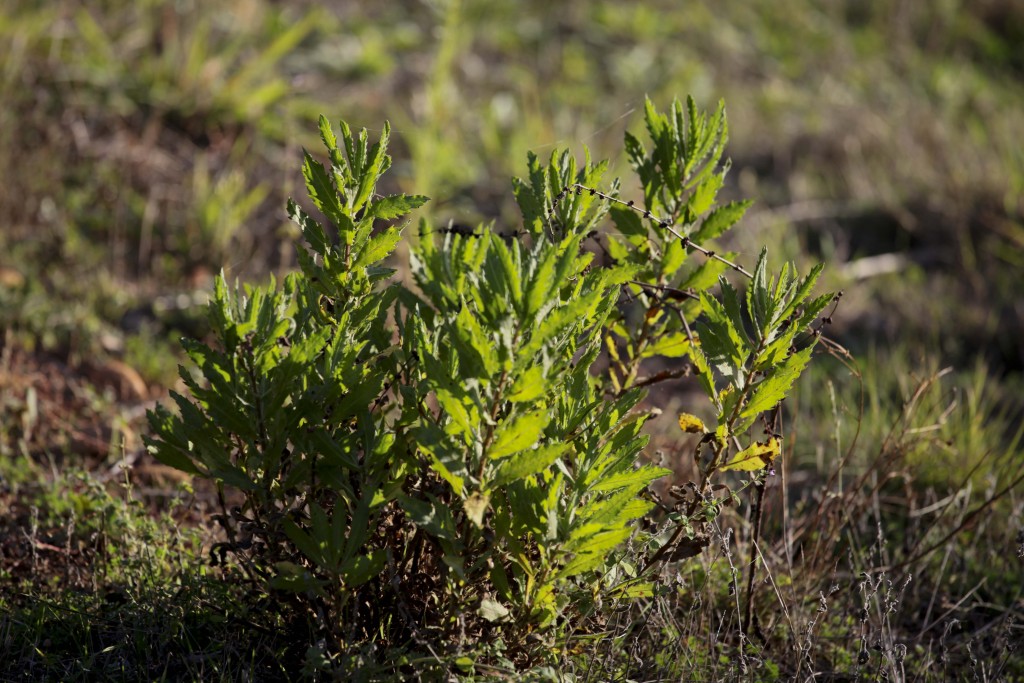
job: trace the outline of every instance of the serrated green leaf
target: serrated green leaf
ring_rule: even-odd
[[[549,248],[545,252],[542,260],[529,284],[526,299],[526,307],[525,314],[530,317],[535,316],[545,304],[551,302],[555,297],[552,291],[555,285],[555,274],[558,257],[557,251],[553,248]]]
[[[500,362],[495,344],[488,336],[476,315],[471,312],[468,305],[464,304],[456,317],[456,325],[453,331],[453,341],[460,352],[460,358],[464,376],[469,377],[476,376],[481,372],[486,376],[492,377],[500,371]]]
[[[648,226],[644,224],[639,215],[635,210],[619,206],[613,206],[610,210],[611,217],[618,231],[634,246],[638,247],[646,244],[649,237]]]
[[[767,271],[767,248],[763,247],[761,251],[751,279],[747,289],[747,310],[757,333],[763,335],[766,331],[772,307]]]
[[[341,220],[342,210],[336,189],[321,163],[313,158],[308,152],[304,150],[304,163],[302,169],[305,182],[310,197],[319,210],[332,221],[336,223]]]
[[[516,403],[524,403],[534,401],[544,396],[547,391],[547,382],[545,378],[543,365],[535,363],[529,366],[516,380],[508,396],[509,400]]]
[[[452,447],[449,436],[439,429],[431,425],[427,425],[412,430],[411,435],[418,448],[427,455],[430,460],[431,468],[450,485],[456,494],[461,495],[465,487],[465,481],[464,477],[466,465],[460,453]]]
[[[324,144],[332,159],[332,163],[336,163],[334,157],[335,152],[338,150],[336,137],[329,121],[323,114],[319,114],[318,125],[321,137]]]
[[[634,485],[622,488],[612,495],[605,498],[595,499],[578,511],[577,516],[581,521],[591,524],[598,524],[608,526],[616,524],[622,513],[632,502],[636,501],[636,492],[641,489],[643,485]]]
[[[395,227],[390,227],[382,232],[370,238],[363,249],[359,253],[354,263],[354,267],[364,267],[375,263],[390,255],[401,238],[401,233]]]
[[[686,260],[687,254],[682,241],[673,237],[667,241],[662,258],[660,272],[663,277],[667,279],[673,279],[673,277]]]
[[[598,290],[572,297],[567,303],[551,312],[533,333],[528,344],[523,347],[523,352],[527,357],[538,352],[545,345],[551,342],[569,328],[592,321],[596,307],[606,299],[614,300],[618,294],[613,291]]]
[[[690,346],[690,339],[684,331],[680,331],[673,333],[661,336],[653,343],[647,346],[641,355],[642,359],[656,356],[660,356],[668,358],[680,358],[684,356],[689,352]]]
[[[537,412],[533,412],[504,423],[498,427],[494,440],[487,452],[487,456],[492,460],[496,460],[531,447],[539,440],[550,418],[548,414]]]
[[[708,360],[726,377],[739,377],[747,355],[747,345],[734,325],[724,306],[705,292],[701,292],[701,303],[706,317],[697,323],[696,328],[702,349]]]
[[[592,485],[590,490],[594,492],[610,492],[625,487],[635,490],[646,486],[656,479],[673,474],[672,470],[664,468],[646,466],[638,469],[622,472],[601,478]]]
[[[746,332],[746,327],[741,308],[739,294],[725,278],[720,278],[721,304],[731,324],[731,329],[737,333],[737,341],[744,354],[753,350],[749,337]]]
[[[518,310],[521,305],[523,298],[522,283],[519,269],[513,259],[513,255],[511,250],[498,235],[492,233],[490,252],[497,255],[500,268],[496,275],[504,280],[513,306]],[[513,248],[519,244],[515,241]]]
[[[580,550],[557,574],[557,578],[564,578],[581,574],[602,566],[608,558],[608,553],[626,541],[632,533],[632,529],[628,528],[610,530],[592,535],[586,541],[580,545]]]
[[[389,122],[385,122],[378,143],[374,144],[368,153],[365,152],[367,145],[367,135],[365,129],[360,131],[360,152],[354,162],[350,157],[350,163],[362,171],[356,195],[351,204],[351,210],[355,212],[362,208],[372,193],[379,178],[391,163],[386,153],[389,142],[391,129]]]
[[[429,201],[429,197],[421,195],[413,195],[397,194],[383,197],[371,204],[368,214],[379,219],[388,220],[402,216],[418,208]]]
[[[808,363],[813,352],[813,345],[792,354],[778,367],[768,372],[767,376],[756,384],[749,400],[741,413],[739,417],[752,419],[762,412],[774,408],[788,393]]]
[[[685,289],[691,289],[699,292],[707,290],[717,283],[727,267],[724,263],[715,259],[709,259],[704,261],[701,265],[693,269],[685,279],[680,283],[679,287]],[[722,254],[723,258],[731,259],[736,255],[732,253]]]
[[[791,298],[782,312],[779,317],[783,319],[790,316],[806,301],[824,268],[824,264],[819,263],[813,267],[806,277],[804,277],[796,288]]]
[[[632,529],[627,527],[608,528],[608,525],[592,524],[587,524],[574,530],[563,549],[580,554],[606,553],[628,539],[632,534]]]
[[[688,208],[692,219],[695,219],[707,211],[713,205],[718,192],[724,184],[724,173],[710,176],[698,185],[690,197],[688,204]]]
[[[503,486],[511,482],[519,480],[547,469],[559,456],[567,450],[568,444],[563,443],[539,448],[524,450],[507,457],[499,463],[496,469],[493,481],[494,486]]]
[[[477,416],[471,414],[464,402],[450,390],[439,387],[434,390],[438,404],[452,420],[462,433],[471,438],[478,424]]]
[[[804,305],[804,310],[794,324],[795,328],[801,331],[807,328],[824,310],[834,300],[834,296],[831,292],[815,298],[811,302]]]
[[[742,218],[753,203],[750,199],[730,202],[718,207],[708,214],[699,227],[691,236],[692,241],[701,244],[713,240],[731,228]]]
[[[328,253],[329,245],[326,234],[318,222],[303,211],[290,197],[287,202],[287,211],[291,220],[299,226],[303,236],[316,254],[324,255]]]
[[[543,232],[544,223],[547,219],[548,201],[545,173],[536,154],[532,152],[527,153],[528,180],[513,178],[513,193],[524,219],[524,225],[533,236],[540,236]]]
[[[607,240],[607,247],[609,255],[616,263],[627,262],[631,257],[634,252],[625,244],[615,236],[609,236]]]
[[[689,354],[694,366],[698,380],[708,397],[714,402],[718,401],[718,393],[715,385],[714,378],[710,369],[710,364],[699,343],[691,346]]]
[[[762,372],[783,362],[790,352],[796,334],[800,331],[796,325],[790,325],[788,329],[780,335],[775,338],[764,350],[760,355],[755,370],[759,372]]]

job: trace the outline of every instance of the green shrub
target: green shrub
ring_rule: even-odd
[[[330,224],[330,231],[292,202],[288,211],[306,238],[299,271],[277,284],[231,291],[219,278],[209,314],[217,345],[185,344],[204,381],[181,371],[192,397],[175,395],[177,414],[161,406],[151,413],[150,449],[161,462],[206,478],[241,493],[245,503],[219,516],[229,539],[213,549],[215,563],[232,556],[262,589],[288,592],[314,616],[324,644],[309,651],[312,665],[342,669],[376,660],[386,668],[422,661],[370,657],[366,648],[429,647],[434,656],[464,671],[495,662],[520,667],[553,659],[555,642],[582,628],[607,603],[653,595],[656,566],[703,548],[703,528],[723,503],[714,477],[725,469],[751,470],[758,481],[780,449],[778,438],[752,443],[747,433],[759,416],[776,408],[808,361],[817,336],[811,327],[832,296],[809,297],[820,267],[801,280],[789,265],[770,278],[763,251],[743,298],[723,276],[727,269],[747,274],[731,254],[717,254],[704,246],[739,221],[748,203],[714,204],[729,166],[721,163],[727,132],[724,110],[702,114],[691,101],[665,115],[646,105],[651,151],[630,135],[625,148],[643,187],[644,208],[618,199],[617,180],[599,192],[607,166],[556,152],[546,166],[531,154],[527,178],[513,181],[525,222],[512,230],[420,226],[423,239],[411,249],[412,288],[392,279],[395,271],[382,265],[402,238],[394,221],[428,201],[425,196],[377,195],[378,180],[389,168],[387,125],[376,145],[342,122],[340,140],[323,117],[319,125],[329,161],[326,167],[307,153],[302,170],[311,199]],[[712,404],[716,424],[711,428],[692,415],[679,418],[684,430],[702,434],[695,454],[703,473],[665,527],[644,533],[639,522],[655,507],[647,485],[670,471],[642,464],[645,386],[682,377],[692,367]],[[600,228],[609,212],[617,230],[601,243]],[[489,653],[473,646],[479,640],[499,643]],[[583,248],[596,239],[606,257]]]

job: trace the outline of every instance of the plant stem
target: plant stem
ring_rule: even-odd
[[[744,636],[748,636],[752,620],[754,580],[757,556],[756,552],[763,516],[763,502],[766,486],[766,482],[762,479],[756,486],[756,492],[754,514],[754,525],[751,540],[750,554],[747,570],[748,574],[742,630]]]

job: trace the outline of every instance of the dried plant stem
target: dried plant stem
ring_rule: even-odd
[[[747,583],[743,619],[741,627],[744,634],[749,637],[749,631],[752,622],[753,606],[754,579],[757,561],[757,543],[759,539],[763,515],[763,501],[767,482],[763,480],[755,485],[756,490],[752,536],[747,571]]]

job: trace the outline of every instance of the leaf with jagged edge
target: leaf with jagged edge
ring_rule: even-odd
[[[287,212],[291,220],[299,226],[303,236],[313,251],[322,256],[328,253],[330,246],[325,233],[321,225],[298,206],[290,197],[287,202]]]
[[[523,299],[523,284],[518,266],[519,257],[518,251],[513,254],[513,249],[518,250],[519,242],[514,242],[511,248],[498,235],[490,234],[491,244],[489,250],[489,257],[486,261],[488,285],[499,291],[504,290],[509,296],[511,305],[517,310],[521,310]]]
[[[508,400],[515,403],[526,403],[534,401],[544,396],[548,390],[548,385],[543,364],[535,362],[535,358],[531,356],[531,364],[516,379],[508,395]]]
[[[344,166],[344,161],[338,148],[336,137],[329,121],[323,114],[320,114],[318,122],[321,138],[328,152],[332,165],[336,167]]]
[[[690,196],[687,207],[689,212],[690,222],[694,221],[712,207],[719,191],[724,183],[724,173],[720,173],[709,177],[699,184]]]
[[[700,143],[697,148],[692,151],[691,158],[692,164],[687,170],[688,179],[687,186],[691,187],[695,184],[702,181],[704,177],[715,169],[720,160],[728,139],[728,125],[724,101],[720,100],[716,110],[709,120],[706,113],[699,114],[701,127]],[[693,170],[706,161],[707,162],[699,173],[693,176]],[[695,102],[691,112],[696,112]]]
[[[691,239],[696,243],[701,245],[716,238],[731,228],[742,218],[753,203],[750,199],[740,201],[733,201],[717,207],[706,216],[699,228],[690,235]]]
[[[385,196],[373,202],[370,206],[367,214],[382,220],[389,220],[400,217],[420,207],[429,201],[429,197],[422,195],[413,195],[398,194]]]
[[[709,362],[725,377],[738,378],[742,376],[744,364],[748,355],[746,340],[735,327],[723,305],[705,292],[701,292],[701,304],[705,315],[695,326],[702,349]]]
[[[353,173],[358,171],[361,166],[361,160],[357,156],[359,152],[355,144],[350,126],[343,119],[340,123],[341,135],[341,139],[344,145],[345,155],[348,162],[340,165],[344,172],[345,186],[350,187],[355,183],[356,179]]]
[[[546,189],[545,172],[536,154],[531,151],[527,153],[528,178],[524,180],[517,177],[513,178],[513,193],[524,220],[524,224],[528,231],[535,237],[544,233],[543,227],[547,217],[547,211],[551,200]]]
[[[746,429],[760,413],[773,408],[786,397],[796,380],[804,370],[814,350],[814,346],[810,345],[806,348],[790,355],[782,364],[771,370],[767,370],[767,375],[754,385],[753,391],[740,414],[740,422],[734,427],[734,431],[740,432]]]
[[[814,299],[809,303],[805,304],[803,313],[795,320],[795,325],[798,330],[803,330],[809,327],[814,321],[824,310],[827,306],[835,300],[835,295],[832,293],[826,293]]]
[[[783,362],[788,356],[795,337],[800,331],[796,325],[790,325],[788,329],[776,336],[765,348],[759,356],[757,363],[754,368],[756,372],[762,372],[767,369],[772,368]]]
[[[536,412],[532,412],[503,423],[496,431],[494,439],[487,452],[487,457],[494,461],[518,452],[532,447],[541,437],[550,417],[549,415]]]
[[[465,302],[455,318],[454,325],[450,326],[451,341],[459,353],[461,367],[466,377],[494,377],[501,367],[498,351],[493,341],[493,337],[488,334],[477,315],[471,312],[469,306]]]
[[[617,492],[608,497],[595,499],[577,511],[576,517],[582,524],[591,525],[602,525],[606,527],[615,527],[627,521],[643,515],[649,508],[650,502],[637,498],[637,493],[643,489],[646,484],[636,481],[630,485],[621,487]],[[572,532],[570,539],[581,537],[580,532]]]
[[[282,521],[282,528],[285,534],[295,545],[309,560],[320,566],[324,566],[326,558],[324,556],[322,547],[314,537],[315,533],[313,534],[308,533],[301,528],[293,521],[287,517]]]
[[[672,470],[658,467],[645,466],[638,469],[632,469],[607,476],[600,479],[592,485],[590,490],[597,493],[610,492],[627,486],[632,490],[637,490],[637,487],[645,487],[655,480],[672,474]]]
[[[770,295],[767,271],[767,247],[762,247],[757,263],[747,290],[747,310],[756,331],[758,335],[763,335],[766,331],[770,315],[771,303],[769,299]]]
[[[439,406],[451,420],[453,424],[467,440],[472,439],[479,425],[479,419],[475,411],[471,411],[455,392],[438,386],[434,391],[435,396]]]
[[[660,266],[660,272],[662,276],[667,279],[672,279],[684,263],[687,257],[686,250],[681,240],[675,239],[673,236],[665,247]]]
[[[380,177],[390,164],[390,160],[386,153],[390,135],[390,124],[385,122],[379,142],[374,145],[368,153],[366,163],[362,166],[357,193],[351,204],[351,211],[354,213],[359,211],[371,196]],[[365,149],[365,129],[360,136]]]
[[[710,367],[710,363],[703,351],[700,344],[693,344],[690,349],[689,355],[693,363],[698,380],[707,395],[714,403],[718,403],[719,399],[713,376]]]
[[[541,472],[553,464],[568,448],[569,444],[562,443],[548,446],[523,450],[513,454],[498,463],[491,484],[494,487],[504,486],[510,483]]]
[[[352,267],[365,267],[376,263],[391,254],[401,239],[401,232],[393,227],[389,228],[369,239],[366,244],[359,252]]]
[[[304,162],[302,168],[303,175],[308,193],[315,206],[334,223],[339,222],[344,212],[339,201],[337,189],[321,163],[313,158],[308,151],[303,150]]]
[[[661,356],[667,358],[680,358],[687,355],[691,346],[691,341],[688,335],[683,331],[678,331],[660,336],[657,340],[645,347],[640,358],[648,358],[656,356]]]
[[[682,289],[691,289],[699,292],[708,290],[718,281],[727,268],[726,264],[716,259],[708,259],[692,270],[687,275],[677,286]],[[727,259],[733,259],[736,254],[729,252],[721,255]]]
[[[736,332],[741,347],[745,353],[753,352],[755,344],[751,342],[746,330],[746,325],[742,313],[739,294],[724,277],[719,280],[721,295],[721,304],[731,324],[731,329]]]
[[[608,553],[619,546],[627,540],[633,531],[629,527],[618,529],[612,529],[592,535],[587,540],[586,544],[581,546],[576,555],[557,572],[556,579],[565,578],[578,575],[602,566],[608,558]]]
[[[450,437],[440,428],[429,424],[420,426],[410,430],[411,436],[420,451],[426,454],[430,460],[431,468],[449,484],[457,495],[462,495],[465,488],[466,465],[461,453],[454,448]]]

